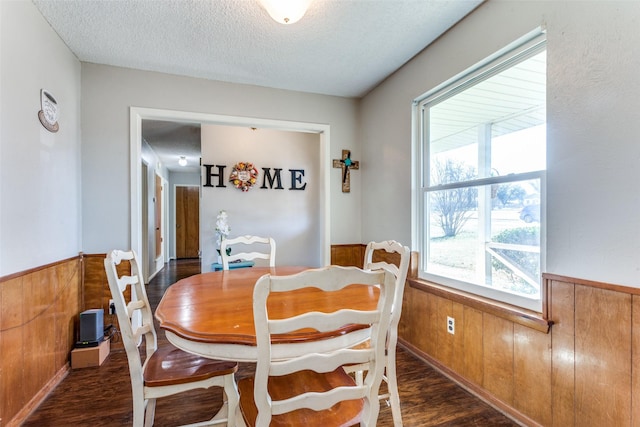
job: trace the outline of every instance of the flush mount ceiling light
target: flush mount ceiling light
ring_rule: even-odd
[[[180,156],[179,160],[178,162],[180,166],[186,166],[187,164],[187,160],[185,156]]]
[[[302,18],[306,12],[310,4],[314,0],[258,0],[260,4],[264,7],[271,17],[277,22],[284,24],[293,24]]]

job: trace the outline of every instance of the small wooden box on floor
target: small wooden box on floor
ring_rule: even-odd
[[[73,369],[97,366],[101,365],[110,353],[110,340],[103,340],[97,347],[79,348],[75,348],[71,353],[71,368]]]

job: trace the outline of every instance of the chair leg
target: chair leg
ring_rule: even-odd
[[[221,407],[218,411],[210,420],[202,422],[180,426],[183,427],[199,427],[223,424],[229,427],[236,427],[236,413],[239,407],[239,395],[236,382],[233,375],[224,376],[223,393],[223,403]]]
[[[395,357],[391,356],[387,358],[386,375],[386,379],[388,390],[391,409],[394,423],[394,427],[402,427],[403,425],[402,418],[399,395],[397,383],[396,370]]]
[[[227,427],[236,427],[236,415],[239,410],[239,394],[235,380],[234,376],[227,376],[225,379],[225,383],[223,393],[225,397],[226,401],[227,409]]]
[[[247,427],[247,426],[241,411],[241,408],[238,406],[236,410],[236,413],[234,418],[235,424],[236,427]]]
[[[134,399],[133,404],[133,416],[132,427],[145,427],[145,409],[146,403],[141,399],[138,401]]]
[[[146,408],[144,412],[144,419],[145,417],[144,425],[145,427],[149,427],[153,426],[155,414],[156,403],[156,399],[155,398],[151,398],[149,399],[148,399],[146,404]],[[134,412],[134,418],[136,414]],[[136,425],[134,420],[134,426]]]

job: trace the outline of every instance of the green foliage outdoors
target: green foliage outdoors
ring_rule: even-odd
[[[518,267],[533,280],[537,282],[540,274],[539,254],[535,253],[515,250],[503,249],[495,249],[495,251]],[[540,242],[540,231],[539,227],[521,227],[517,228],[507,229],[494,236],[492,240],[499,243],[539,246]],[[513,284],[513,290],[526,294],[534,294],[539,291],[514,273],[505,265],[497,259],[492,258],[492,265],[495,270],[503,273],[510,277]]]

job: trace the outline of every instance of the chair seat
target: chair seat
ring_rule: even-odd
[[[268,381],[268,390],[273,400],[280,400],[289,398],[306,392],[323,391],[340,386],[352,386],[356,383],[341,367],[332,372],[323,374],[308,370],[296,372],[288,375],[276,377],[270,377]],[[300,409],[280,415],[273,415],[270,426],[274,427],[297,426],[309,427],[314,426],[329,427],[338,426],[342,427],[351,426],[359,423],[365,399],[357,399],[338,403],[329,409],[321,411],[316,411],[309,409]],[[257,410],[254,400],[254,377],[239,380],[238,386],[240,393],[240,406],[244,420],[249,427],[255,426],[257,415]]]
[[[238,364],[232,361],[221,361],[204,358],[181,350],[169,344],[159,347],[151,357],[145,367],[143,376],[145,386],[150,387],[156,387],[188,383],[237,372]]]
[[[230,426],[234,426],[239,398],[235,381],[237,362],[222,362],[204,358],[187,353],[171,345],[158,346],[158,341],[153,322],[153,314],[148,298],[136,251],[111,250],[104,260],[105,270],[114,304],[122,340],[127,356],[131,382],[133,413],[132,427],[152,426],[154,422],[157,399],[197,389],[207,389],[220,386],[223,390],[223,404],[207,423],[209,425],[226,422]]]

